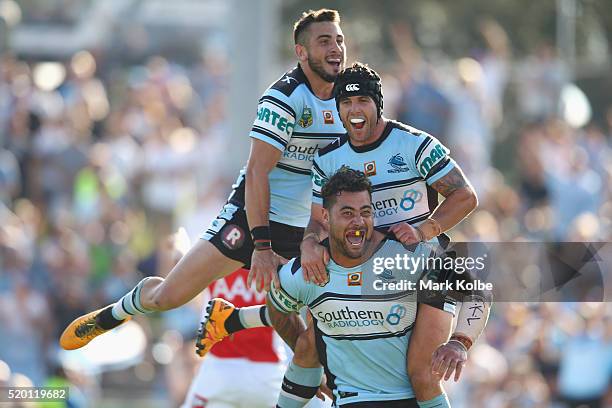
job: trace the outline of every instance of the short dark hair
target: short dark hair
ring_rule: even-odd
[[[371,97],[377,107],[378,118],[382,116],[383,106],[383,99],[381,78],[379,74],[367,65],[356,61],[353,65],[342,70],[337,76],[334,83],[334,87],[332,93],[335,99],[337,108],[339,111],[339,104],[342,99],[357,95],[365,95]],[[358,84],[358,88],[347,91],[347,85]]]
[[[329,210],[336,203],[336,198],[342,191],[351,192],[356,192],[367,191],[370,196],[372,195],[372,186],[371,182],[367,177],[364,172],[352,169],[347,166],[342,166],[337,172],[333,174],[323,186],[321,192],[323,203],[323,207]]]
[[[312,23],[321,22],[327,22],[340,23],[340,16],[337,10],[323,8],[318,10],[311,10],[303,13],[299,20],[294,23],[294,40],[295,44],[300,44],[304,45],[304,34],[308,29]]]

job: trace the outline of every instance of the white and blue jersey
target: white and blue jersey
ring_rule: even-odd
[[[412,251],[407,250],[397,241],[385,240],[373,256],[363,264],[352,268],[344,268],[331,260],[327,266],[329,273],[329,282],[323,287],[304,281],[300,258],[295,258],[279,270],[280,288],[273,287],[269,295],[271,303],[279,310],[286,313],[295,312],[305,306],[309,308],[316,322],[315,327],[316,342],[320,360],[324,366],[329,386],[333,391],[337,405],[368,401],[385,401],[409,399],[415,396],[406,372],[406,359],[411,332],[417,316],[417,299],[415,290],[382,291],[375,289],[374,280],[380,278],[386,281],[418,281],[422,271],[392,270],[387,269],[380,275],[374,274],[374,259],[406,254],[413,256],[428,256],[431,247],[426,244],[420,244]],[[455,303],[450,297],[426,303],[454,314]]]
[[[425,220],[438,205],[438,193],[430,185],[447,174],[455,167],[455,163],[449,156],[449,150],[445,147],[433,136],[398,122],[389,121],[379,139],[370,145],[362,146],[353,146],[346,135],[318,152],[315,157],[312,172],[312,203],[322,204],[321,188],[328,178],[344,165],[364,172],[372,183],[372,205],[374,213],[374,226],[379,227],[386,227],[402,222],[417,224]]]
[[[269,87],[259,101],[256,117],[249,137],[261,140],[280,150],[283,154],[276,166],[269,174],[270,192],[270,209],[269,220],[296,227],[306,227],[310,216],[311,197],[310,176],[313,159],[317,151],[340,137],[345,131],[338,115],[334,99],[321,100],[314,94],[304,73],[298,65]],[[239,206],[244,206],[245,170],[243,169],[233,187],[234,191],[228,200]]]

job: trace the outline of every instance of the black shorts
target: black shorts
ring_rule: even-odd
[[[381,401],[371,401],[351,403],[339,405],[339,408],[418,408],[418,405],[416,399],[405,399],[403,400]]]
[[[245,268],[250,268],[252,252],[254,248],[247,220],[246,211],[241,207],[233,204],[227,203],[216,218],[202,235],[201,238],[209,241],[223,254],[229,258],[243,263]],[[301,243],[305,229],[270,221],[270,227],[273,251],[287,259],[299,256]]]

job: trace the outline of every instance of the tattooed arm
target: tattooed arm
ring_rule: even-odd
[[[478,204],[478,200],[475,192],[459,166],[455,164],[455,168],[447,174],[432,184],[432,188],[445,197],[444,201],[436,208],[430,217],[431,221],[426,221],[419,227],[427,240],[454,227],[472,212]]]

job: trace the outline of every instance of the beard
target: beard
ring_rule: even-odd
[[[313,72],[314,72],[319,76],[325,81],[331,83],[335,81],[337,74],[333,74],[327,73],[324,69],[322,61],[317,61],[312,59],[309,54],[308,59],[308,63]]]
[[[330,234],[329,239],[334,242],[334,247],[340,252],[342,256],[352,259],[357,259],[363,256],[363,255],[367,250],[369,244],[369,240],[364,236],[364,243],[358,252],[352,251],[351,252],[349,244],[345,241],[344,236],[340,237],[335,237]]]

